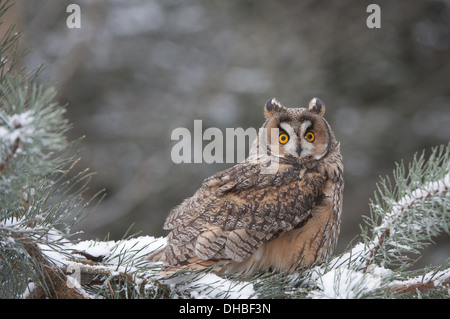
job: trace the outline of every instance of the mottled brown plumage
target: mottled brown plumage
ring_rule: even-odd
[[[167,246],[149,256],[151,261],[161,261],[170,267],[204,268],[218,262],[224,263],[219,271],[251,275],[260,271],[270,270],[289,273],[300,266],[308,266],[329,256],[336,244],[340,226],[344,183],[343,178],[343,165],[338,143],[329,125],[324,118],[325,105],[317,98],[310,101],[309,108],[286,108],[273,99],[267,102],[264,111],[266,119],[250,151],[250,155],[245,161],[205,179],[197,192],[174,209],[167,218],[164,228],[170,230]]]

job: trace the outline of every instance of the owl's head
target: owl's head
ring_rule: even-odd
[[[286,108],[273,98],[266,103],[264,110],[266,121],[263,126],[265,128],[266,140],[270,146],[271,154],[275,155],[279,157],[298,161],[309,160],[318,160],[326,156],[330,149],[334,149],[337,143],[333,133],[329,125],[323,116],[325,112],[325,105],[319,98],[313,98],[310,102],[308,108]]]

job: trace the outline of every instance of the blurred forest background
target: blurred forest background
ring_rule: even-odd
[[[79,169],[88,167],[97,173],[90,186],[92,193],[106,187],[107,197],[79,226],[84,232],[81,238],[120,239],[132,223],[136,223],[132,231],[142,230],[142,235],[164,236],[162,226],[169,211],[187,197],[192,195],[205,177],[234,164],[173,164],[170,155],[175,141],[170,140],[174,128],[185,127],[192,131],[194,120],[203,120],[203,128],[258,128],[264,121],[263,106],[272,96],[288,107],[305,107],[313,96],[321,98],[327,107],[325,115],[341,144],[345,167],[344,213],[337,253],[341,252],[359,232],[362,216],[369,214],[369,201],[373,196],[379,176],[390,174],[398,161],[409,162],[415,153],[450,141],[450,1],[375,1],[347,0],[336,1],[202,0],[72,0],[20,0],[10,13],[11,20],[23,31],[22,45],[31,49],[24,62],[33,68],[45,63],[47,69],[37,78],[46,85],[55,85],[58,92],[58,103],[67,105],[68,117],[73,124],[70,139],[86,135]],[[450,255],[449,236],[442,236],[436,249],[426,251],[422,263],[439,264]],[[70,29],[66,27],[67,7],[71,2],[81,6],[81,29]],[[381,29],[369,29],[366,25],[367,7],[372,2],[381,7]]]

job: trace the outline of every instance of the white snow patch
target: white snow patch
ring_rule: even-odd
[[[139,277],[145,278],[158,275],[158,268],[156,268],[154,273],[150,271],[142,274],[135,272],[134,264],[137,262],[142,262],[146,256],[152,252],[165,246],[167,242],[166,238],[162,237],[157,238],[150,236],[144,236],[126,240],[116,241],[101,242],[90,240],[77,243],[78,244],[68,245],[67,249],[85,252],[95,257],[102,256],[109,257],[100,265],[88,266],[109,271],[113,276],[115,272],[130,273],[134,273]],[[207,299],[218,298],[247,299],[252,297],[255,293],[252,284],[247,282],[232,281],[211,273],[194,273],[196,272],[178,275],[174,277],[165,279],[157,279],[173,287],[173,289],[181,293],[188,292],[191,298]],[[154,263],[156,266],[160,263]]]
[[[224,278],[212,273],[189,273],[185,274],[181,274],[171,278],[160,280],[173,288],[172,289],[182,294],[187,293],[190,298],[199,299],[245,299],[256,298],[254,288],[251,283],[242,281],[235,281]]]
[[[391,271],[382,267],[372,265],[366,272],[344,267],[337,268],[325,273],[320,277],[316,272],[315,277],[319,286],[317,290],[312,291],[309,295],[310,297],[320,299],[352,299],[362,297],[364,294],[381,287],[384,278],[391,275]]]
[[[198,287],[190,292],[193,298],[226,298],[237,299],[241,298],[247,299],[251,297],[254,293],[253,285],[249,283],[243,282],[236,282],[225,279],[218,276],[210,273],[203,276],[197,280],[189,284],[189,286]]]
[[[436,288],[437,287],[439,286],[450,279],[450,269],[446,269],[444,270],[435,272],[433,271],[424,275],[422,275],[402,281],[400,280],[391,281],[390,286],[394,286],[393,287],[398,285],[406,287],[424,283],[432,282]]]
[[[114,255],[116,253],[124,252],[128,255],[132,254],[134,258],[144,257],[154,251],[163,247],[166,243],[166,238],[162,237],[158,238],[151,236],[143,236],[126,240],[118,241],[107,241],[105,242],[92,240],[82,241],[76,244],[69,246],[71,250],[81,251],[96,257],[102,256],[107,257]],[[113,264],[119,261],[114,257],[108,261],[109,264]]]

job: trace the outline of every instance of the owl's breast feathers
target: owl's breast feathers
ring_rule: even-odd
[[[243,162],[205,179],[200,189],[192,196],[173,209],[166,221],[164,228],[170,230],[167,246],[150,256],[150,260],[161,261],[170,266],[195,265],[202,269],[202,264],[212,265],[201,261],[209,260],[214,262],[226,260],[235,268],[243,265],[245,273],[250,269],[257,270],[266,267],[279,270],[291,270],[293,261],[298,266],[300,256],[292,257],[292,249],[305,251],[305,247],[291,247],[292,239],[307,241],[311,240],[298,238],[302,234],[314,237],[314,225],[320,232],[323,224],[330,223],[329,217],[322,221],[314,217],[323,210],[328,210],[333,196],[328,189],[330,183],[334,183],[334,174],[316,165],[309,167],[298,165],[281,165],[275,174],[260,174],[260,167],[259,163]],[[289,265],[280,264],[283,252],[289,255]]]

